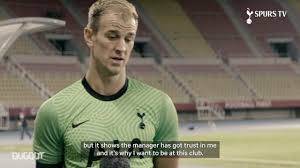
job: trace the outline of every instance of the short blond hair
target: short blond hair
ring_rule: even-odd
[[[106,12],[111,11],[116,12],[121,12],[124,16],[129,17],[133,17],[138,23],[138,15],[135,8],[131,3],[126,0],[98,0],[92,4],[89,9],[88,16],[88,22],[87,27],[93,30],[93,32],[98,32],[99,24],[101,16],[103,16]]]

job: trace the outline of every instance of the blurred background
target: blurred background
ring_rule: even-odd
[[[300,27],[300,0],[130,0],[136,7],[139,14],[139,26],[134,48],[127,70],[129,76],[140,80],[167,93],[173,100],[177,109],[180,123],[180,139],[198,141],[205,140],[220,141],[220,158],[212,159],[181,159],[180,168],[231,168],[300,167],[300,62],[300,43],[299,39]],[[41,103],[73,82],[82,79],[88,66],[88,49],[83,40],[83,29],[87,24],[88,7],[96,0],[0,0],[0,161],[9,167],[33,167],[34,161],[12,161],[10,152],[23,151],[32,151],[32,141],[26,134],[22,141],[20,130],[22,126],[20,116],[25,116],[30,133],[32,133],[34,119]],[[12,21],[11,27],[6,23],[1,25],[4,21],[24,17],[41,17],[66,21],[64,26],[51,27],[51,23],[42,23],[51,30],[41,28],[35,33],[21,27],[27,24],[29,30],[36,26],[33,21],[22,19]],[[271,17],[267,12],[274,11],[278,15]],[[279,15],[279,11],[287,12],[287,16]],[[262,15],[258,17],[259,10]]]

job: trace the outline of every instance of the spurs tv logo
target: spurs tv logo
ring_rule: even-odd
[[[266,18],[273,18],[277,17],[281,18],[283,17],[284,19],[287,15],[287,11],[273,11],[269,10],[265,11],[256,10],[254,11],[249,9],[251,8],[247,8],[246,13],[248,16],[247,20],[246,18],[246,23],[248,24],[252,24],[252,16],[254,13],[254,17],[257,18],[263,17]]]

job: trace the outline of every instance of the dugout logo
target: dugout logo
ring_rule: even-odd
[[[11,154],[12,160],[36,160],[43,159],[43,156],[45,152],[12,152]]]
[[[274,17],[285,18],[287,15],[287,11],[283,11],[267,10],[256,10],[254,11],[249,9],[251,8],[247,8],[246,13],[248,17],[246,20],[246,23],[250,25],[251,23],[252,25],[253,17],[256,18],[262,18],[260,17],[269,18],[276,18]]]

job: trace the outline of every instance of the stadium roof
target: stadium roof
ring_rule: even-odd
[[[37,17],[25,17],[23,18],[19,18],[9,19],[4,21],[0,21],[0,61],[2,60],[3,56],[10,47],[20,36],[25,34],[38,32],[45,31],[53,29],[60,27],[65,26],[65,21],[56,19]]]

